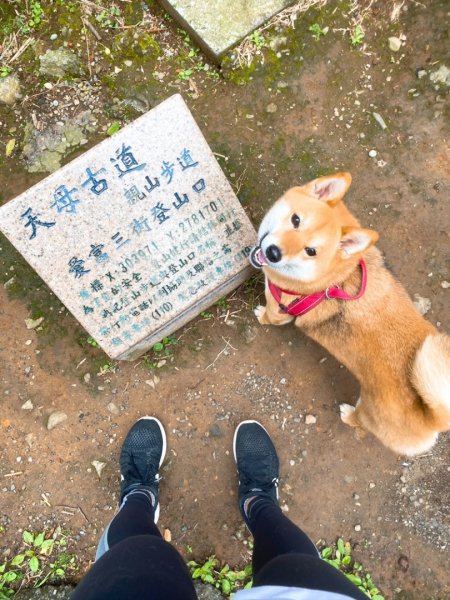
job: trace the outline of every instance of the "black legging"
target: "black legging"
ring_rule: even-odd
[[[107,536],[109,549],[93,566],[75,590],[70,600],[197,600],[197,596],[185,562],[173,546],[163,540],[158,528],[153,521],[154,512],[148,495],[140,493],[130,493],[125,503],[109,525]],[[333,567],[321,560],[313,543],[300,529],[284,516],[280,508],[267,499],[259,498],[252,502],[249,521],[254,540],[253,568],[254,586],[273,585],[305,588],[340,593],[356,600],[367,600],[367,596],[361,592],[343,575]]]

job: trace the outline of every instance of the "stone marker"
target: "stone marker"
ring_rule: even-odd
[[[295,0],[214,0],[159,0],[167,12],[172,15],[193,38],[208,56],[215,62],[219,62],[224,53],[277,13],[291,4]]]
[[[0,208],[0,229],[90,334],[111,358],[132,360],[144,352],[156,342],[173,332],[246,280],[253,272],[246,258],[256,237],[256,233],[180,95],[174,95],[114,135]]]

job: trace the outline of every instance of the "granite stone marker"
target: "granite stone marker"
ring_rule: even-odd
[[[252,271],[246,259],[257,235],[181,96],[174,95],[126,127],[0,208],[0,229],[108,355],[115,359],[133,359],[164,337],[173,332],[248,278]]]
[[[159,0],[168,13],[172,15],[193,38],[208,56],[215,62],[219,62],[225,52],[273,16],[294,2],[293,0]]]

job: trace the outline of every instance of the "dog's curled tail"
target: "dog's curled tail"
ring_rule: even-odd
[[[439,333],[427,336],[417,352],[412,369],[412,383],[429,409],[438,431],[445,431],[450,429],[450,337],[444,334]]]

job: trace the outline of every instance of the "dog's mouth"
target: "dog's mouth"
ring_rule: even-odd
[[[269,264],[260,246],[255,246],[252,250],[249,256],[250,263],[256,268],[261,268]]]

